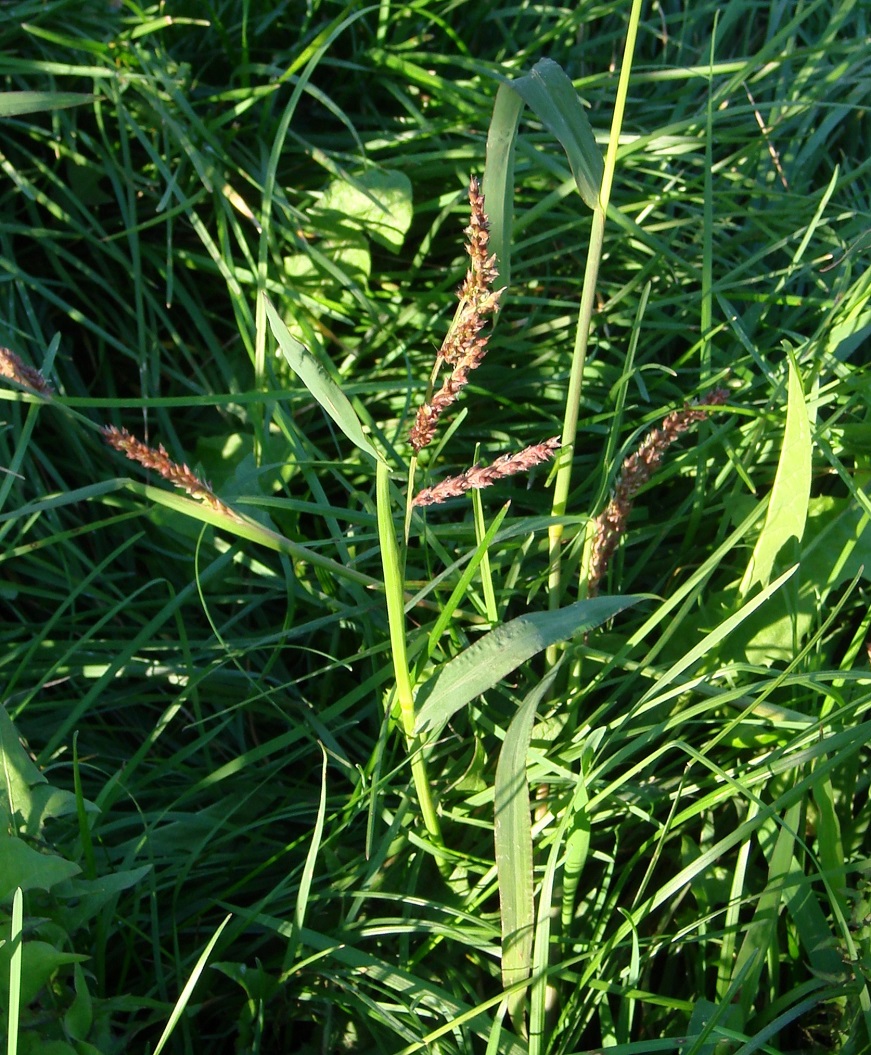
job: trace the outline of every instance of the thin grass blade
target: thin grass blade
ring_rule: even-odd
[[[160,1055],[180,1018],[186,1008],[194,989],[205,967],[209,957],[221,934],[233,916],[229,913],[224,919],[215,932],[200,956],[172,1012],[165,1028],[155,1049],[154,1055]]]
[[[494,827],[495,857],[499,886],[502,933],[502,982],[506,990],[531,976],[534,927],[533,855],[529,789],[526,771],[527,755],[537,706],[551,686],[559,664],[526,697],[509,725],[498,760],[494,791]],[[524,1011],[526,1003],[526,990],[522,988],[508,994],[509,1013],[516,1032],[525,1034]]]

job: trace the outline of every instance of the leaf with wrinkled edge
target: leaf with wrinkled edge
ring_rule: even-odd
[[[286,360],[312,395],[344,434],[362,451],[377,460],[381,457],[366,437],[359,419],[349,400],[320,363],[298,340],[291,335],[283,321],[267,298],[266,303],[266,313],[273,333]]]
[[[592,629],[641,600],[640,596],[631,595],[624,597],[599,597],[577,602],[560,609],[523,615],[491,631],[442,667],[440,671],[421,688],[417,699],[419,710],[415,732],[437,737],[448,720],[465,705],[494,686],[520,665],[541,651],[576,634]]]
[[[361,174],[332,181],[318,205],[317,212],[333,211],[347,222],[356,222],[369,237],[391,251],[398,253],[413,219],[412,182],[406,174],[398,170],[371,169]]]

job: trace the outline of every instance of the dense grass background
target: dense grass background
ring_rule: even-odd
[[[563,606],[578,601],[585,523],[601,510],[623,459],[668,411],[723,384],[730,403],[681,442],[638,502],[602,593],[647,596],[601,628],[567,641],[553,681],[542,653],[451,718],[426,760],[445,845],[425,831],[397,716],[371,463],[340,433],[276,352],[261,293],[334,375],[394,467],[397,530],[402,521],[408,430],[451,315],[463,269],[468,175],[483,172],[495,90],[548,55],[572,78],[605,151],[630,5],[263,3],[194,3],[148,8],[39,0],[0,9],[4,88],[90,93],[85,105],[0,118],[0,342],[43,371],[58,393],[48,404],[9,382],[2,392],[0,650],[8,824],[1,868],[4,936],[10,937],[13,888],[25,887],[20,1051],[152,1051],[212,935],[230,917],[169,1040],[169,1051],[550,1052],[868,1052],[871,1048],[869,872],[868,471],[871,11],[865,2],[659,4],[643,8],[608,220],[563,544]],[[560,146],[527,110],[517,144],[510,282],[488,357],[422,470],[431,480],[561,432],[590,224]],[[547,607],[549,482],[543,469],[483,493],[483,528],[511,501],[485,565],[452,597],[482,532],[466,500],[415,515],[405,562],[408,647],[421,685],[493,627]],[[261,532],[209,514],[106,448],[97,427],[119,424],[196,469]],[[536,912],[528,1005],[503,1000],[500,903],[518,896],[525,854],[532,853]],[[493,798],[500,747],[507,737],[532,790],[532,826],[497,881]],[[390,220],[369,206],[365,188],[392,195]],[[528,749],[512,718],[537,712]],[[13,941],[0,950],[5,985]]]

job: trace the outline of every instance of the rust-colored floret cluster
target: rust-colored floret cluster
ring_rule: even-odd
[[[171,460],[162,444],[155,449],[137,439],[125,429],[110,425],[102,428],[102,434],[108,444],[142,466],[155,471],[175,486],[185,491],[193,497],[204,502],[217,512],[223,513],[238,521],[239,517],[233,510],[218,499],[208,484],[202,480],[185,464],[180,465]]]
[[[650,431],[637,450],[624,461],[609,504],[594,522],[595,535],[592,550],[588,590],[589,596],[594,596],[620,538],[624,534],[634,498],[659,467],[668,449],[680,435],[709,415],[711,408],[725,403],[728,397],[727,389],[716,389],[694,404],[673,412],[666,417],[661,426]]]
[[[39,370],[26,364],[18,355],[7,348],[0,346],[0,376],[8,378],[47,397],[53,395],[54,390]]]
[[[469,189],[471,220],[465,231],[470,264],[458,295],[459,305],[447,334],[438,353],[433,374],[434,380],[443,362],[451,367],[451,372],[438,391],[419,407],[409,438],[415,455],[431,442],[442,414],[456,400],[468,381],[470,372],[478,367],[486,354],[488,335],[481,332],[489,316],[497,312],[503,289],[493,289],[498,273],[495,256],[489,252],[489,224],[484,208],[484,198],[476,177],[471,177]],[[484,488],[505,477],[525,471],[550,458],[559,447],[559,439],[553,438],[542,443],[529,446],[519,453],[502,455],[489,467],[474,466],[463,473],[419,492],[412,502],[417,506],[436,504],[474,489]]]
[[[241,522],[239,515],[218,499],[208,484],[200,479],[187,465],[179,465],[170,459],[164,447],[160,445],[155,449],[138,440],[125,429],[107,425],[100,430],[108,444],[148,469],[153,469],[175,486],[208,505],[214,510]],[[55,392],[40,371],[24,363],[18,355],[7,348],[0,346],[0,377],[6,377],[46,397],[52,396]]]
[[[559,437],[553,437],[541,443],[529,446],[519,453],[502,455],[489,466],[474,466],[458,476],[446,479],[431,487],[423,489],[415,496],[413,504],[417,506],[425,506],[439,503],[451,498],[460,496],[470,490],[486,488],[500,479],[519,473],[527,471],[536,465],[550,459],[560,446]]]

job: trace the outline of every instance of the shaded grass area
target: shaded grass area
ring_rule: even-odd
[[[600,629],[571,639],[551,683],[541,654],[452,716],[426,759],[445,844],[436,847],[421,822],[396,706],[371,465],[343,436],[275,352],[262,294],[337,380],[393,467],[398,531],[410,428],[463,276],[467,178],[482,171],[496,86],[549,55],[573,78],[604,151],[628,14],[613,3],[547,11],[486,5],[192,4],[165,10],[57,3],[7,4],[0,16],[5,89],[92,92],[88,106],[4,118],[0,124],[0,342],[43,370],[57,391],[50,404],[8,385],[0,435],[3,559],[0,675],[6,711],[59,798],[52,807],[15,784],[8,831],[82,871],[25,890],[26,942],[56,950],[30,971],[20,1043],[104,1051],[153,1048],[209,937],[232,916],[169,1043],[174,1051],[590,1051],[866,1051],[869,1042],[867,545],[869,275],[868,12],[860,3],[660,5],[642,16],[606,233],[565,532],[562,604],[580,599],[586,519],[601,512],[624,459],[669,410],[723,383],[730,404],[674,450],[636,507],[601,592],[650,596]],[[590,226],[563,153],[530,111],[517,141],[510,281],[488,356],[416,479],[419,487],[469,466],[560,432]],[[483,493],[484,529],[511,499],[483,570],[451,597],[483,533],[464,499],[415,517],[404,563],[409,657],[422,684],[494,626],[547,607],[549,490],[545,470]],[[521,881],[496,875],[493,786],[503,741],[515,747],[532,797],[529,840],[536,898],[528,1005],[503,1001],[502,918]],[[261,532],[213,520],[105,447],[98,427],[121,425],[195,469]],[[756,582],[768,502],[792,487],[801,505],[801,410],[814,456],[805,522]],[[390,188],[389,223],[365,203]],[[796,564],[797,570],[757,606],[767,586]],[[531,713],[527,748],[513,719]],[[337,563],[317,566],[293,545]]]

